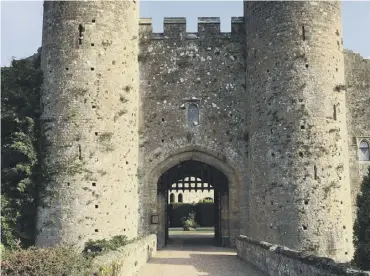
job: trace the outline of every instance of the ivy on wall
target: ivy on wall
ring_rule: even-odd
[[[354,225],[354,243],[355,247],[354,262],[360,269],[366,270],[370,270],[370,166],[368,169],[368,174],[364,177],[361,188],[361,191],[357,197],[357,216]]]
[[[9,248],[14,248],[19,240],[22,246],[28,246],[34,244],[36,207],[38,182],[38,147],[39,135],[40,97],[42,81],[42,73],[40,67],[40,54],[38,53],[31,57],[19,60],[13,60],[10,66],[1,68],[2,79],[1,86],[1,137],[2,141],[1,152],[1,175],[2,183],[1,190],[1,230],[2,244]]]

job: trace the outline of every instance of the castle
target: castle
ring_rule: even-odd
[[[164,18],[164,33],[152,33],[151,19],[138,19],[138,1],[88,1],[74,2],[44,1],[42,67],[44,78],[42,102],[42,121],[45,180],[48,186],[38,213],[37,244],[45,246],[63,243],[82,246],[85,241],[123,235],[133,238],[151,233],[157,233],[159,247],[166,244],[166,206],[169,186],[188,176],[194,176],[214,186],[218,214],[217,233],[221,243],[233,246],[236,235],[245,234],[255,239],[283,245],[298,250],[305,250],[340,261],[349,261],[353,254],[352,227],[355,216],[355,201],[363,175],[370,164],[369,152],[370,138],[370,61],[342,48],[341,3],[332,1],[282,2],[244,2],[244,17],[231,19],[232,33],[221,33],[219,18],[198,18],[198,33],[187,33],[185,18]]]

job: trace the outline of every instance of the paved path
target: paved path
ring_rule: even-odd
[[[235,250],[231,249],[213,246],[213,240],[211,235],[189,235],[188,236],[180,235],[172,236],[173,238],[165,249],[159,250],[153,258],[143,267],[138,276],[229,276],[265,276],[265,275],[241,260],[236,255]]]

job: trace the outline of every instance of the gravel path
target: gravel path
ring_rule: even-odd
[[[237,257],[235,250],[227,248],[218,247],[211,245],[213,238],[202,236],[177,236],[165,249],[159,250],[153,258],[143,267],[138,276],[229,276],[263,276],[265,275],[244,262]]]

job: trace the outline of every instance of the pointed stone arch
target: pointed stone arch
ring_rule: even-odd
[[[228,183],[228,209],[224,213],[223,219],[225,223],[223,234],[224,245],[235,246],[235,237],[240,234],[241,220],[247,220],[246,206],[244,210],[240,207],[241,202],[245,203],[245,200],[240,198],[244,193],[243,183],[245,183],[245,179],[243,175],[230,164],[226,158],[222,159],[218,158],[217,154],[206,150],[201,150],[194,148],[188,148],[184,149],[181,149],[168,155],[159,162],[157,164],[145,177],[144,181],[151,193],[151,198],[157,197],[151,205],[150,212],[158,214],[159,218],[159,225],[150,225],[150,233],[157,233],[158,243],[158,247],[162,247],[165,245],[166,233],[166,224],[164,214],[164,202],[166,202],[166,195],[159,194],[157,188],[158,181],[163,173],[164,173],[172,167],[184,161],[192,160],[202,162],[211,166],[223,173],[227,179]],[[143,216],[147,217],[151,215],[150,214]]]

